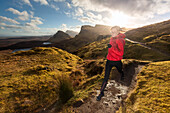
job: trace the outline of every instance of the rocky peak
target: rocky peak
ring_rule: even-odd
[[[59,31],[50,38],[49,41],[55,43],[53,42],[58,42],[64,40],[72,38],[68,35],[68,34],[64,32],[59,30]]]

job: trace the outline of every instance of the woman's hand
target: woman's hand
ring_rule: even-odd
[[[110,48],[113,46],[110,44],[107,45],[109,49]]]

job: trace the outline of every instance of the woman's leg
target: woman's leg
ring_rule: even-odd
[[[110,72],[113,66],[111,65],[111,61],[107,60],[105,68],[105,74],[103,82],[100,90],[100,94],[97,96],[96,100],[99,101],[100,101],[102,96],[104,96],[104,90],[107,84],[109,78]]]
[[[113,66],[111,62],[112,61],[107,60],[105,68],[105,74],[103,82],[101,87],[100,92],[103,93],[106,86],[109,78],[110,72]]]
[[[123,65],[121,60],[118,62],[117,63],[116,67],[118,71],[121,75],[121,80],[124,80],[124,74],[122,66],[123,68],[122,64]]]

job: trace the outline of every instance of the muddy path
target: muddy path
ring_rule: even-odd
[[[120,81],[120,76],[118,76],[113,80],[109,80],[104,92],[104,96],[100,101],[96,101],[96,98],[100,92],[100,90],[99,89],[95,89],[92,93],[91,91],[89,98],[83,102],[84,103],[80,106],[77,106],[73,108],[72,112],[79,113],[115,113],[123,103],[123,101],[127,98],[127,94],[132,90],[134,89],[137,81],[137,75],[141,70],[145,63],[141,63],[141,64],[136,63],[134,64],[128,65],[128,66],[124,68],[125,75],[125,79],[124,81]]]

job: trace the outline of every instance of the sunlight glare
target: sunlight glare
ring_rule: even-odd
[[[115,12],[112,12],[112,15],[110,21],[110,25],[113,25],[111,26],[116,25],[117,25],[121,27],[126,27],[128,23],[129,16],[128,16],[125,14],[121,12],[117,12],[119,11]]]

